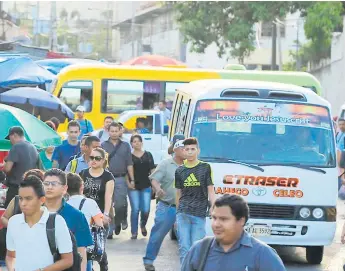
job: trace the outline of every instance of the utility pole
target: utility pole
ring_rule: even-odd
[[[111,58],[111,50],[110,52],[111,47],[109,46],[113,43],[111,41],[112,37],[111,32],[112,34],[112,29],[113,13],[112,2],[108,2],[107,5],[107,20],[106,25],[107,29],[106,34],[106,58]]]
[[[283,62],[282,60],[282,56],[281,39],[281,26],[285,27],[285,26],[282,22],[277,19],[276,19],[274,23],[276,24],[277,30],[278,47],[278,54],[279,56],[278,61],[279,71],[283,70],[282,69]]]
[[[56,9],[56,1],[52,1],[51,4],[51,22],[50,41],[50,47],[49,49],[53,51],[57,51],[57,26]]]
[[[135,42],[134,44],[135,38],[135,13],[134,2],[132,0],[132,10],[131,27],[131,33],[132,49],[132,58],[136,57],[135,50]]]
[[[296,45],[296,71],[299,71],[300,69],[300,65],[299,61],[300,63],[299,54],[299,20],[298,18],[296,24],[297,30]]]
[[[276,70],[276,54],[277,48],[276,49],[277,36],[276,29],[276,25],[273,21],[272,26],[272,47],[271,70]]]
[[[0,16],[2,27],[2,36],[1,34],[0,39],[4,41],[6,40],[5,29],[5,22],[3,16],[4,16],[3,7],[3,1],[0,1]]]

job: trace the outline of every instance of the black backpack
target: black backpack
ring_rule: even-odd
[[[201,247],[200,252],[201,250],[201,255],[199,255],[199,260],[197,268],[195,271],[204,271],[205,266],[207,259],[212,243],[214,239],[214,237],[205,237],[201,242]]]
[[[54,259],[54,262],[59,261],[61,257],[58,251],[56,246],[55,235],[55,223],[56,213],[53,213],[49,215],[46,226],[46,230],[49,246]],[[80,254],[79,254],[77,245],[76,240],[72,232],[70,231],[70,236],[71,236],[73,252],[73,265],[69,268],[62,271],[81,271],[81,263],[82,259]]]

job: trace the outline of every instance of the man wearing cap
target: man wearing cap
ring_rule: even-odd
[[[5,139],[11,140],[12,147],[4,163],[0,165],[1,169],[3,166],[3,170],[7,175],[7,183],[8,189],[6,198],[5,207],[6,208],[11,200],[18,194],[19,186],[23,179],[23,176],[25,172],[31,169],[37,168],[38,164],[38,154],[37,150],[33,144],[25,140],[24,134],[24,130],[20,126],[15,126],[10,129],[8,135]]]
[[[174,153],[173,148],[176,142],[180,140],[184,140],[185,138],[186,137],[182,134],[175,134],[172,139],[171,142],[171,144],[168,149],[168,153],[169,155],[173,155]]]
[[[174,187],[175,172],[178,167],[183,164],[184,156],[184,149],[183,140],[176,140],[173,149],[175,156],[164,160],[159,164],[153,173],[149,177],[152,183],[153,188],[155,189],[158,200],[154,225],[152,229],[146,251],[146,255],[143,259],[145,270],[150,271],[156,270],[153,264],[158,254],[163,241],[168,232],[172,229],[176,219],[176,190]],[[179,138],[184,139],[183,135],[179,135]]]
[[[90,120],[85,119],[84,115],[86,110],[85,111],[85,107],[81,105],[79,105],[76,109],[77,121],[80,125],[81,129],[81,132],[79,138],[80,141],[84,134],[85,135],[91,135],[91,134],[94,130],[92,123]]]

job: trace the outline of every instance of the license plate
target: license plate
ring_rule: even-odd
[[[271,234],[271,227],[269,226],[265,226],[259,225],[261,226],[257,226],[253,225],[255,226],[250,226],[246,228],[246,231],[250,234],[255,237],[266,236],[270,236]]]

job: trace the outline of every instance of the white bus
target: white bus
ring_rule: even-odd
[[[254,236],[271,245],[306,247],[306,256],[309,263],[318,265],[322,260],[324,246],[331,244],[335,235],[336,225],[337,182],[336,151],[329,103],[310,90],[293,85],[268,82],[225,80],[200,80],[181,86],[176,92],[169,137],[176,133],[183,133],[186,137],[193,136],[198,138],[200,146],[200,160],[210,163],[213,171],[215,191],[217,195],[236,194],[243,196],[248,202],[250,209],[250,217],[245,229]],[[207,220],[207,234],[212,235],[209,218]]]

